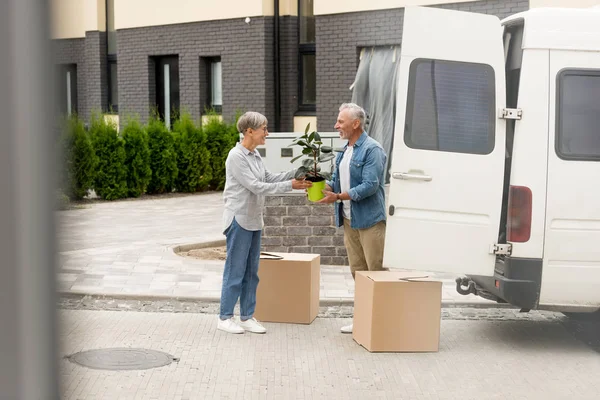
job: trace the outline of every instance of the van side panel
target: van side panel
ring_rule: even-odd
[[[545,227],[546,187],[548,144],[548,91],[549,50],[525,49],[523,55],[518,102],[518,107],[523,110],[522,119],[516,122],[514,139],[510,185],[529,187],[532,192],[532,222],[530,239],[524,243],[513,243],[512,257],[528,259],[542,259],[544,251],[544,231]]]
[[[600,144],[597,136],[600,125],[600,52],[580,51],[560,51],[552,50],[550,56],[550,97],[549,130],[547,210],[544,261],[540,304],[567,305],[600,308]],[[563,95],[565,100],[563,106],[558,109],[558,101]],[[563,129],[558,127],[559,118],[566,122]],[[563,81],[563,94],[557,95]],[[562,137],[557,142],[557,128]]]

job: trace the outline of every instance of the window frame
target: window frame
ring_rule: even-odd
[[[582,68],[574,68],[568,67],[562,69],[557,73],[556,82],[555,118],[555,133],[554,137],[555,143],[555,154],[561,159],[567,161],[587,161],[596,162],[600,161],[600,154],[595,156],[587,155],[571,155],[563,154],[560,149],[561,132],[562,132],[561,126],[563,118],[562,101],[564,90],[564,76],[594,76],[600,78],[600,69]]]
[[[223,64],[221,56],[215,56],[213,57],[207,57],[206,60],[207,76],[208,84],[207,103],[213,111],[214,110],[218,114],[222,114],[223,100]],[[221,74],[220,79],[221,89],[221,105],[214,105],[213,102],[213,64],[218,62],[221,66]]]
[[[108,98],[107,102],[108,106],[107,112],[118,113],[118,64],[116,55],[107,55],[107,69],[108,73],[107,77],[108,93]],[[116,104],[111,101],[114,93],[112,89],[113,81],[111,73],[111,66],[113,65],[117,66],[117,73],[115,77],[117,78],[116,87],[117,85],[117,95]]]
[[[180,59],[179,54],[168,54],[170,55],[150,56],[153,58],[155,75],[154,81],[155,89],[155,103],[159,117],[167,124],[166,114],[169,111],[169,129],[171,129],[175,121],[177,120],[181,110],[181,90]],[[178,90],[177,101],[176,114],[174,115],[171,113],[174,101],[173,97],[169,93],[170,106],[169,110],[164,110],[164,97],[165,97],[164,88],[164,67],[167,63],[169,66],[169,88],[172,92],[172,83],[176,81],[171,79],[172,67],[175,63],[177,67],[177,92]],[[161,115],[161,107],[163,108],[163,111]],[[159,95],[162,89],[162,96]]]
[[[316,57],[316,18],[313,11],[313,19],[315,22],[315,42],[310,42],[302,43],[301,39],[302,31],[302,23],[301,21],[303,17],[302,0],[298,0],[298,23],[297,27],[298,43],[298,84],[297,89],[298,107],[296,115],[315,115],[317,102],[317,85],[316,66],[315,69],[315,104],[307,104],[304,102],[303,89],[305,77],[304,65],[303,60],[305,55],[312,55]]]
[[[474,155],[475,156],[484,156],[492,154],[496,147],[496,74],[494,69],[491,65],[482,63],[426,58],[416,58],[411,63],[409,71],[407,98],[407,103],[405,117],[405,124],[403,137],[404,143],[407,147],[415,150],[434,151],[449,153]],[[419,65],[432,62],[436,62],[484,67],[491,72],[489,79],[492,89],[490,92],[489,97],[491,104],[489,108],[489,114],[488,125],[489,123],[488,140],[489,144],[485,152],[460,151],[442,150],[438,148],[432,148],[426,147],[413,143],[411,136],[412,131],[413,115],[415,108],[416,73]],[[439,148],[439,131],[437,113],[437,103],[434,98],[436,106],[436,131],[438,139],[438,146]]]

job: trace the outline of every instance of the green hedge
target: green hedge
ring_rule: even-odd
[[[94,116],[88,132],[82,122],[74,116],[65,121],[62,133],[57,144],[60,172],[60,189],[70,200],[83,198],[91,188],[104,199],[111,200],[127,197],[138,197],[145,193],[151,194],[168,193],[173,191],[188,192],[223,189],[225,181],[225,161],[229,151],[239,139],[235,123],[231,124],[222,121],[217,117],[210,117],[204,127],[193,122],[189,114],[184,113],[173,123],[173,131],[169,131],[160,119],[152,118],[145,126],[133,119],[128,120],[120,135],[115,125],[107,121],[101,116]]]
[[[71,199],[82,199],[94,185],[94,179],[97,160],[90,138],[84,127],[84,123],[75,116],[63,122],[63,131],[58,143],[59,185],[62,192]]]
[[[177,156],[178,172],[175,185],[175,190],[183,192],[192,192],[201,191],[207,189],[209,184],[212,179],[211,156],[206,146],[206,134],[202,129],[194,124],[189,114],[184,114],[175,123],[173,127],[173,131]]]
[[[225,173],[225,162],[230,149],[234,147],[239,140],[239,135],[235,124],[228,124],[215,117],[210,117],[203,129],[207,137],[207,148],[211,156],[212,178],[210,182],[210,188],[214,190],[221,190],[224,188],[226,176]]]
[[[138,121],[130,119],[124,127],[122,136],[125,143],[125,164],[127,171],[127,183],[128,195],[132,197],[139,197],[146,191],[152,175],[152,171],[150,165],[150,152],[147,133]]]
[[[112,123],[107,121],[101,116],[94,116],[91,123],[90,132],[94,149],[98,162],[95,175],[95,180],[94,189],[99,197],[108,200],[113,200],[127,197],[128,193],[127,186],[127,170],[125,166],[125,143],[122,137],[118,134],[116,126]]]
[[[151,179],[148,186],[148,193],[153,194],[158,194],[172,191],[177,177],[178,172],[176,154],[174,147],[174,138],[172,133],[168,130],[163,122],[156,118],[152,118],[149,123],[147,129],[149,141],[150,157],[150,165],[152,172]]]

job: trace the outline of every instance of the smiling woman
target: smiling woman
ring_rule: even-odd
[[[260,153],[255,149],[259,145],[264,145],[268,132],[266,117],[258,112],[247,112],[238,119],[237,128],[244,138],[229,152],[226,162],[226,182],[223,196],[225,207],[223,219],[226,238],[227,255],[223,275],[220,315],[218,329],[230,333],[243,333],[247,331],[255,333],[265,333],[266,329],[253,317],[256,303],[256,292],[258,284],[258,271],[263,223],[263,212],[265,201],[265,195],[286,192],[296,189],[305,189],[312,185],[309,181],[293,179],[295,171],[273,174],[265,168]],[[236,322],[233,318],[234,306],[240,298],[240,319]]]

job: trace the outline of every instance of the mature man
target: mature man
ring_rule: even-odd
[[[343,103],[339,109],[339,113],[335,127],[341,138],[348,141],[344,148],[344,152],[337,156],[332,180],[327,182],[325,197],[319,202],[326,203],[335,203],[336,226],[344,228],[344,239],[353,278],[356,271],[373,271],[382,270],[386,221],[384,185],[384,167],[387,157],[381,145],[364,132],[364,125],[366,117],[364,109],[354,103]],[[341,328],[342,333],[352,333],[353,324]]]

